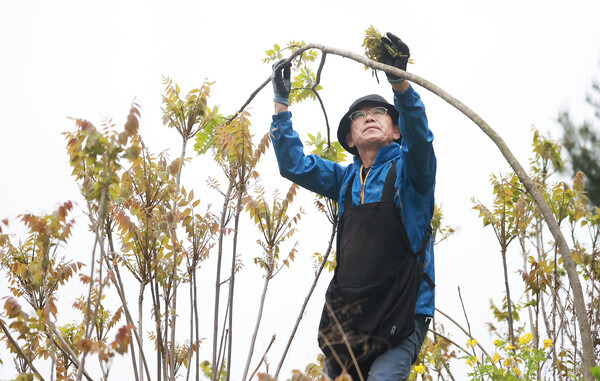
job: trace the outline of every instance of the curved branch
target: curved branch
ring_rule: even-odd
[[[591,331],[581,284],[578,277],[577,269],[567,242],[562,233],[555,217],[540,191],[513,154],[502,138],[477,114],[453,96],[430,82],[416,75],[391,66],[385,65],[353,52],[337,49],[318,44],[308,44],[297,51],[289,58],[290,60],[305,50],[312,49],[318,49],[325,53],[333,54],[352,59],[373,69],[380,70],[406,79],[423,87],[443,99],[470,119],[494,142],[506,160],[515,172],[539,208],[558,247],[573,291],[574,303],[582,342],[584,373],[585,380],[593,380],[590,369],[595,363]]]
[[[584,377],[586,381],[594,380],[590,370],[595,364],[594,351],[591,334],[590,324],[587,318],[587,310],[575,263],[572,257],[568,244],[561,231],[557,221],[541,192],[534,183],[500,136],[476,113],[450,94],[432,83],[414,74],[371,60],[364,56],[350,51],[330,47],[320,44],[312,43],[304,46],[292,53],[288,59],[288,63],[307,50],[318,49],[324,54],[332,54],[351,59],[368,67],[398,76],[416,84],[428,90],[441,98],[473,121],[495,144],[521,181],[539,209],[547,224],[549,229],[555,240],[561,254],[573,293],[576,314],[578,322],[584,356],[583,357]],[[239,113],[250,103],[257,93],[269,83],[269,77],[251,96],[241,109]]]
[[[318,67],[316,76],[316,80],[315,84],[311,88],[313,92],[317,98],[321,106],[325,119],[327,130],[327,139],[328,147],[331,147],[330,128],[328,117],[326,110],[323,103],[322,99],[316,89],[316,87],[320,84],[322,71],[326,60],[327,53],[323,52],[322,58]]]

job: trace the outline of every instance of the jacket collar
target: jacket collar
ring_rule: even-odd
[[[383,164],[396,157],[401,153],[401,147],[397,142],[393,142],[385,147],[380,148],[377,154],[374,162],[373,167]],[[358,155],[354,155],[354,165],[359,168],[363,165],[362,161]]]

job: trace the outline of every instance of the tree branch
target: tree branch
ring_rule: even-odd
[[[250,380],[252,379],[257,372],[264,361],[265,361],[266,357],[267,354],[276,338],[276,335],[273,335],[271,340],[269,344],[257,366],[253,373],[251,375],[249,379]]]
[[[6,327],[3,321],[0,318],[0,327],[5,335],[8,339],[13,347],[17,352],[21,358],[25,361],[34,373],[39,377],[41,381],[44,381],[44,379],[39,372],[35,367],[29,358],[28,358],[19,345],[14,339]]]

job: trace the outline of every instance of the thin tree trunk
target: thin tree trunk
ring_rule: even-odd
[[[269,258],[268,269],[265,278],[265,280],[261,296],[257,318],[254,331],[252,337],[245,367],[243,375],[241,379],[242,381],[246,380],[253,353],[257,335],[258,333],[262,317],[262,314],[269,282],[271,278],[272,272],[273,261],[270,253],[268,253]]]
[[[175,341],[176,335],[176,323],[177,315],[176,311],[178,283],[177,278],[177,237],[174,225],[171,230],[173,250],[173,260],[172,264],[173,268],[170,281],[172,294],[171,297],[171,309],[170,330],[171,342],[169,351],[170,381],[175,381],[175,349],[176,345]],[[186,149],[187,137],[183,135],[183,139],[181,153],[179,160],[180,164],[179,170],[176,177],[176,186],[179,187],[181,180],[183,165]],[[176,207],[176,203],[173,200],[173,211]],[[168,317],[166,315],[164,320],[169,321]]]
[[[508,319],[509,339],[510,342],[513,347],[517,347],[516,346],[513,327],[513,321],[512,306],[508,276],[506,256],[506,247],[503,243],[501,251],[502,255],[503,269],[505,282],[505,286],[507,302]]]
[[[175,339],[176,317],[177,295],[177,280],[174,283],[172,298],[171,315],[170,324],[169,322],[171,336],[170,345],[169,357],[170,361],[170,381],[175,381],[175,350],[176,344]]]
[[[142,280],[139,291],[138,298],[138,332],[140,333],[139,344],[141,349],[143,344],[143,302],[144,298],[145,282]],[[144,351],[140,350],[139,356],[140,356],[139,362],[140,372],[140,381],[144,381],[144,375],[142,371],[142,360],[143,352]],[[150,379],[147,380],[150,381]]]
[[[157,373],[157,381],[161,381],[163,378],[163,366],[161,361],[164,357],[163,338],[161,325],[160,318],[161,311],[160,310],[160,302],[158,288],[158,284],[156,278],[156,274],[155,272],[150,288],[152,297],[154,318],[156,330],[157,330],[155,339],[157,351],[156,350],[157,365],[156,369]],[[156,254],[154,259],[156,262]]]
[[[192,267],[191,265],[192,272],[190,275],[189,291],[190,295],[190,332],[189,341],[190,345],[188,357],[188,364],[186,374],[186,381],[188,381],[190,376],[194,344],[194,307],[194,297],[195,295],[194,290],[195,286],[194,282],[195,264],[195,260],[192,260]],[[197,374],[198,369],[196,369]],[[195,253],[192,254],[195,255]]]
[[[243,203],[241,186],[238,186],[238,201],[236,209],[234,228],[231,269],[229,294],[228,298],[229,308],[229,321],[228,328],[229,326],[228,340],[229,342],[227,350],[227,368],[228,370],[226,379],[229,381],[232,358],[233,336],[233,316],[235,276],[236,268],[237,246],[238,237],[239,221]],[[244,175],[242,174],[240,180],[239,179],[241,185],[242,183]]]
[[[533,336],[534,346],[537,349],[539,346],[539,334],[537,328],[537,326],[534,321],[532,311],[533,306],[531,306],[531,296],[529,290],[526,289],[525,292],[528,316]],[[528,274],[527,256],[527,252],[525,246],[525,236],[526,232],[524,229],[519,235],[519,241],[521,249],[523,261],[523,274]]]
[[[199,331],[199,321],[198,310],[197,301],[198,303],[197,294],[197,285],[196,274],[195,270],[193,275],[194,279],[194,301],[193,305],[195,322],[195,342],[196,347],[195,351],[196,357],[196,362],[195,364],[196,368],[196,372],[195,376],[197,381],[199,381],[200,373],[200,365],[198,353],[198,348],[200,344]]]
[[[231,179],[226,193],[224,199],[219,230],[218,250],[217,257],[215,288],[215,304],[213,334],[213,343],[212,366],[214,370],[217,362],[218,338],[219,310],[220,298],[220,291],[221,281],[220,277],[223,249],[224,232],[228,206],[231,194],[234,184],[234,179]],[[213,370],[212,381],[215,381],[218,373]]]

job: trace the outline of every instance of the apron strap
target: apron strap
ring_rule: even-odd
[[[396,171],[396,162],[394,162],[390,168],[386,177],[381,197],[381,202],[389,202],[393,203],[394,201],[395,189],[395,185],[397,176]]]
[[[383,202],[389,202],[393,203],[394,199],[395,192],[396,172],[396,163],[393,163],[390,168],[386,177],[380,201]],[[344,202],[344,210],[349,210],[352,206],[352,191],[354,179],[354,174],[350,180],[347,190],[346,195]]]

